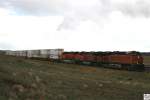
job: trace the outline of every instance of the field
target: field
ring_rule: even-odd
[[[87,66],[69,64],[53,63],[49,61],[45,61],[26,59],[0,55],[0,100],[143,100],[143,94],[146,93],[150,93],[150,73],[148,72],[133,72],[118,70],[109,69]]]
[[[150,65],[150,56],[144,56],[144,64],[149,65]]]

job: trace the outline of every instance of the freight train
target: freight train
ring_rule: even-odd
[[[62,49],[45,49],[43,50],[33,50],[15,51],[6,51],[6,55],[21,56],[29,58],[35,58],[46,59],[57,62],[65,63],[82,64],[96,66],[109,68],[122,69],[128,70],[131,71],[144,71],[143,57],[142,57],[140,53],[135,51],[127,52],[121,52],[117,51],[113,52],[64,52],[64,50]]]

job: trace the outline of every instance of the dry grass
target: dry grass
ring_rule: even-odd
[[[144,64],[149,65],[150,65],[150,56],[143,56],[144,60]]]
[[[150,93],[150,73],[144,72],[132,72],[117,70],[109,69],[94,67],[78,65],[68,64],[54,63],[47,61],[43,61],[26,59],[6,56],[0,56],[0,100],[142,100],[143,98],[143,93]]]

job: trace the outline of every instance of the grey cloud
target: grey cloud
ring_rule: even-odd
[[[64,16],[64,21],[59,25],[58,30],[65,29],[75,29],[80,23],[81,22],[87,20],[91,20],[97,23],[100,23],[104,21],[101,21],[107,19],[110,14],[114,11],[118,11],[122,13],[126,16],[138,17],[141,16],[146,17],[150,17],[150,1],[148,0],[104,0],[0,0],[0,7],[4,7],[12,10],[17,12],[15,14],[27,15],[42,16],[57,15]]]
[[[62,14],[64,6],[63,1],[65,0],[1,0],[0,5],[2,7],[4,7],[15,11],[19,14],[26,15],[34,15],[38,16],[53,15],[57,15]]]
[[[60,25],[58,28],[58,30],[63,29],[61,28],[70,29],[74,29],[75,27],[76,26],[80,24],[80,21],[92,19],[92,20],[97,21],[97,19],[100,19],[100,17],[105,17],[107,13],[110,9],[107,0],[1,0],[0,5],[1,7],[5,7],[15,11],[17,12],[14,14],[29,15],[41,16],[52,15],[59,15],[64,16],[64,21]]]
[[[117,3],[117,2],[114,4],[113,5],[115,10],[117,10],[121,12],[125,15],[128,15],[134,17],[140,17],[141,16],[146,17],[150,17],[150,1],[148,0],[134,0],[136,1],[129,3],[131,2],[127,2]]]
[[[76,18],[70,16],[66,16],[68,17],[65,17],[62,23],[58,26],[57,31],[60,31],[62,29],[69,29],[74,30],[76,25],[77,27],[79,24],[79,20]]]
[[[125,15],[123,16],[138,17],[150,17],[150,1],[146,0],[131,0],[133,1],[127,0],[93,0],[86,0],[84,4],[82,4],[79,0],[79,2],[74,4],[70,3],[68,3],[67,8],[69,8],[66,12],[64,18],[65,16],[63,23],[59,26],[58,30],[65,29],[73,29],[77,27],[80,23],[82,21],[87,20],[91,20],[97,23],[103,23],[102,19],[103,20],[108,20],[106,19],[110,17],[108,17],[112,12],[117,11],[118,11]],[[91,3],[86,3],[89,2]],[[70,2],[72,2],[71,0]]]
[[[16,11],[21,14],[26,15],[61,15],[63,14],[68,15],[65,13],[69,13],[72,12],[76,14],[76,16],[83,16],[87,17],[96,16],[102,16],[107,14],[111,11],[117,10],[125,14],[125,15],[136,16],[142,16],[149,17],[150,15],[150,1],[148,0],[116,0],[118,1],[114,0],[0,0],[0,7],[5,7]]]
[[[81,0],[76,0],[76,3],[75,0],[72,4],[72,2],[68,0],[68,5],[66,5],[68,9],[65,12],[64,20],[60,25],[58,29],[58,30],[65,29],[76,29],[76,28],[80,23],[80,22],[88,20],[93,20],[91,21],[97,22],[102,20],[106,17],[108,16],[109,12],[111,12],[111,7],[108,1],[107,0],[103,1],[105,0],[83,0],[84,2],[84,3],[79,1]]]

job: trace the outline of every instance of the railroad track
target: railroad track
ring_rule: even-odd
[[[145,65],[145,71],[150,72],[150,65]]]

